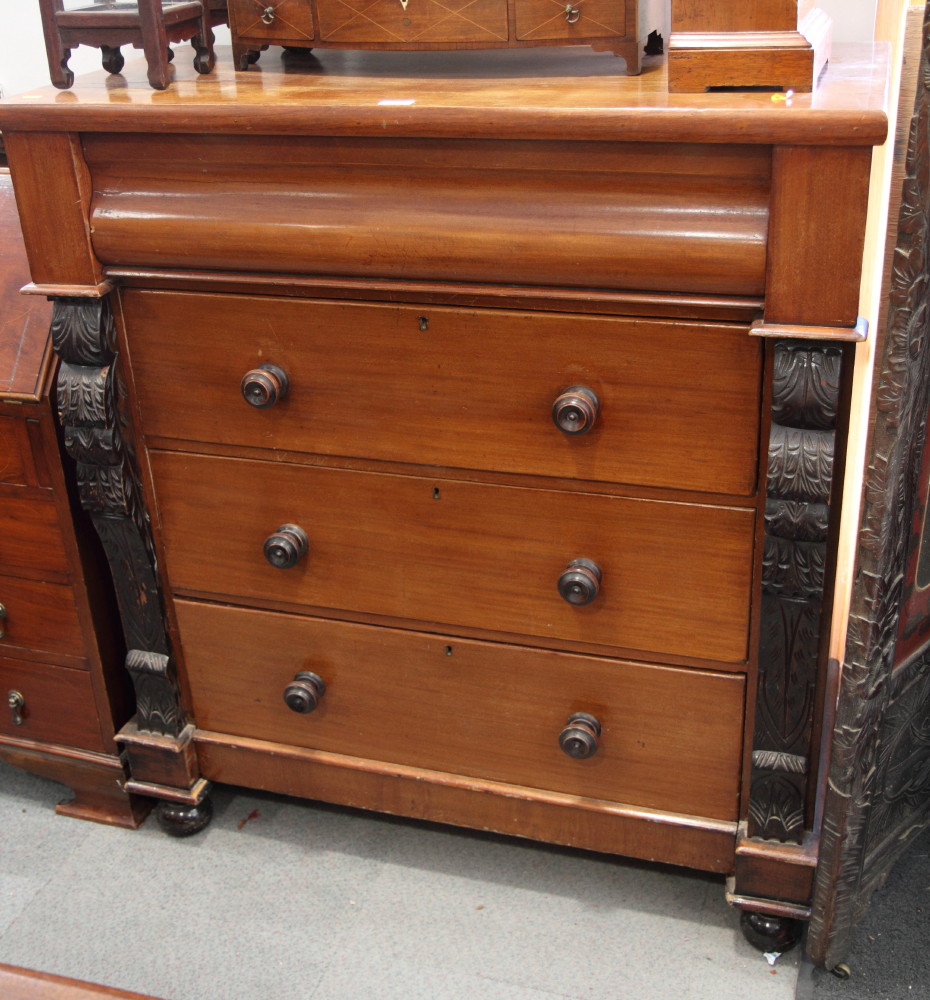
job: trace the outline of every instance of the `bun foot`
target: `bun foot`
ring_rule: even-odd
[[[797,945],[802,935],[804,926],[801,920],[744,910],[741,914],[741,929],[747,941],[754,947],[763,952],[787,952]]]
[[[212,802],[206,795],[200,802],[195,805],[161,800],[156,807],[156,818],[159,826],[163,832],[175,837],[185,837],[194,835],[204,829],[211,821],[213,814]]]

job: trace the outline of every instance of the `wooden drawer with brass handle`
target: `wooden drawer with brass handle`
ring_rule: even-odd
[[[30,741],[38,741],[101,752],[107,748],[101,735],[89,671],[0,656],[0,735]]]

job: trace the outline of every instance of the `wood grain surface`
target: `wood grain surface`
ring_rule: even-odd
[[[262,73],[236,73],[228,50],[219,49],[215,72],[200,78],[184,60],[174,65],[174,83],[166,93],[155,93],[146,85],[144,65],[126,67],[126,86],[113,89],[102,71],[80,79],[66,95],[50,88],[6,100],[0,107],[0,127],[6,134],[21,130],[58,131],[221,133],[411,136],[555,139],[747,143],[871,144],[883,141],[887,132],[886,99],[887,62],[883,48],[861,43],[836,52],[824,80],[813,94],[798,94],[789,102],[772,100],[769,93],[669,94],[665,69],[655,65],[638,77],[623,77],[621,64],[611,55],[570,48],[505,52],[386,53],[333,51],[316,53],[309,67],[304,61],[287,66],[276,51],[262,55]]]
[[[398,307],[255,297],[167,294],[133,291],[122,294],[122,317],[128,330],[139,405],[147,436],[402,462],[751,496],[757,488],[761,346],[743,327],[424,307]],[[555,427],[550,410],[559,393],[580,383],[594,390],[600,401],[600,413],[590,433],[569,436]],[[244,374],[270,361],[288,373],[288,395],[269,409],[253,409],[238,389]],[[190,317],[197,317],[198,336],[189,336]]]
[[[747,657],[755,510],[657,502],[622,497],[496,486],[423,477],[365,473],[155,451],[150,454],[167,571],[176,593],[225,593],[243,600],[259,598],[299,606],[340,609],[527,635],[544,644],[548,637],[743,663]],[[569,562],[580,557],[595,560],[604,574],[600,595],[587,607],[571,606],[558,595],[557,580]],[[310,538],[310,553],[291,570],[272,569],[261,553],[265,538],[286,522],[301,525]]]
[[[178,601],[177,609],[196,726],[209,730],[660,809],[728,820],[737,819],[744,683],[741,676],[652,666],[316,619]],[[603,726],[598,751],[587,760],[570,759],[560,748],[557,739],[570,714],[581,711],[595,715]],[[290,711],[283,699],[284,689],[298,671],[314,671],[328,685],[317,709],[306,716]]]

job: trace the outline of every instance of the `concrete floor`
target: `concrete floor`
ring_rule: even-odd
[[[576,1000],[794,1000],[798,976],[798,952],[780,957],[774,967],[745,943],[719,877],[227,788],[216,789],[216,815],[209,829],[187,841],[168,838],[151,818],[139,831],[127,831],[57,816],[53,809],[67,789],[0,764],[0,961],[175,1000],[549,1000],[554,997]]]

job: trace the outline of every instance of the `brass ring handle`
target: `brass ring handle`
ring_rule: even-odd
[[[575,606],[583,606],[592,602],[598,596],[602,576],[600,568],[591,560],[580,558],[571,561],[560,576],[558,582],[558,590],[560,595],[566,602]]]
[[[296,674],[293,681],[285,688],[283,695],[284,700],[288,708],[299,714],[308,714],[315,710],[326,689],[325,681],[318,675],[307,670]]]
[[[558,429],[567,435],[578,435],[588,433],[597,421],[601,404],[596,393],[586,386],[576,385],[568,388],[561,392],[554,402],[552,409],[552,418]]]
[[[269,6],[264,8],[261,14],[261,19],[264,24],[269,25],[273,23],[276,16],[275,9],[273,6]]]
[[[601,733],[601,726],[597,718],[587,713],[574,713],[569,718],[565,726],[559,734],[559,746],[566,754],[574,759],[586,759],[591,757],[597,752]]]
[[[566,4],[565,10],[564,12],[567,23],[572,24],[577,23],[581,16],[581,12],[579,7],[571,4]]]
[[[271,566],[277,569],[287,569],[292,568],[309,552],[309,540],[307,534],[298,526],[294,524],[283,524],[277,528],[275,532],[266,539],[263,545],[263,552],[266,559]]]
[[[10,690],[8,693],[8,706],[12,715],[12,721],[14,725],[18,726],[22,725],[24,720],[25,698],[18,690]]]
[[[240,389],[243,397],[248,404],[257,409],[268,409],[286,397],[289,389],[289,381],[286,372],[280,367],[271,363],[266,363],[247,372],[243,377],[240,384]]]

